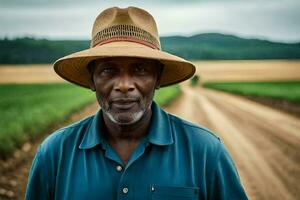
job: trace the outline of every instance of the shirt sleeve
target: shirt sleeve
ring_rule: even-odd
[[[217,157],[215,168],[212,174],[212,178],[210,190],[210,194],[208,199],[213,200],[246,200],[248,199],[244,189],[240,181],[240,179],[234,163],[224,145],[221,143],[218,156]]]
[[[46,169],[44,163],[44,159],[41,154],[41,147],[40,147],[37,152],[33,160],[33,161],[29,175],[27,187],[25,197],[26,200],[42,200],[51,199],[49,185],[46,174]]]

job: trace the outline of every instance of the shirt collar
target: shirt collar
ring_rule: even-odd
[[[151,143],[157,145],[169,145],[173,143],[173,140],[171,128],[168,114],[164,111],[154,102],[153,102],[151,107],[152,111],[152,116],[149,128],[149,131],[145,139]],[[102,110],[99,110],[93,118],[91,123],[86,132],[79,146],[80,149],[89,149],[94,147],[99,144],[103,143],[104,137],[102,133],[103,119],[102,114]]]
[[[154,102],[152,104],[152,117],[151,122],[149,128],[149,132],[146,137],[147,137],[149,142],[153,144],[160,145],[168,145],[173,144],[174,141],[173,141],[171,125],[170,124],[169,115],[164,111]]]
[[[101,143],[102,143],[103,139],[102,130],[103,123],[102,110],[100,109],[93,117],[89,127],[88,127],[86,132],[79,146],[80,149],[88,149],[92,148]]]

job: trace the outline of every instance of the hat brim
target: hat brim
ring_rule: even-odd
[[[91,84],[91,76],[87,68],[88,64],[92,61],[97,59],[113,57],[131,57],[147,59],[157,60],[163,64],[164,66],[160,81],[160,86],[162,87],[170,85],[189,79],[194,74],[196,69],[193,64],[181,58],[165,52],[158,50],[153,49],[138,43],[130,42],[113,42],[81,51],[74,53],[59,59],[54,64],[54,69],[57,74],[68,81],[87,88],[90,88]]]

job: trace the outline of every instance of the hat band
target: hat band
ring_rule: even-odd
[[[115,42],[124,41],[133,42],[137,43],[142,44],[149,47],[154,49],[158,49],[159,51],[159,48],[158,48],[152,44],[142,40],[138,40],[134,38],[126,37],[122,36],[124,37],[116,37],[110,38],[106,40],[104,40],[93,45],[93,47],[98,46],[100,46],[107,43]]]
[[[139,43],[145,45],[154,49],[159,49],[160,51],[160,45],[159,41],[148,32],[138,27],[131,25],[116,25],[109,27],[102,30],[97,33],[93,38],[91,43],[91,47],[93,47],[101,45],[112,42],[121,41],[126,41]]]

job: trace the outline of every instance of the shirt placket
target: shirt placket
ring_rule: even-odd
[[[116,153],[111,147],[111,146],[106,143],[104,147],[106,150],[105,156],[115,162],[115,167],[116,173],[120,173],[121,177],[120,175],[119,183],[117,187],[117,199],[120,200],[128,200],[133,199],[134,193],[138,191],[138,188],[135,187],[134,181],[135,177],[135,173],[130,173],[130,168],[134,163],[136,161],[142,156],[145,151],[146,146],[148,146],[148,143],[143,139],[133,153],[130,158],[127,164],[128,165],[125,165]]]

